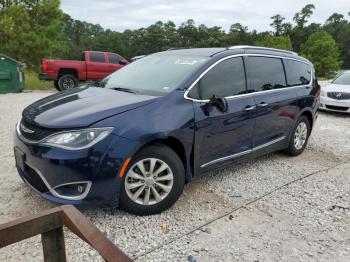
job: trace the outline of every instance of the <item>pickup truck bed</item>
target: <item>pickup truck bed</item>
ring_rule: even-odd
[[[60,91],[75,87],[79,84],[80,81],[86,81],[91,80],[96,81],[104,78],[110,74],[118,70],[129,62],[126,59],[117,54],[108,52],[86,51],[84,53],[84,61],[72,60],[53,60],[43,59],[42,64],[41,72],[39,75],[40,80],[54,81],[55,87]]]

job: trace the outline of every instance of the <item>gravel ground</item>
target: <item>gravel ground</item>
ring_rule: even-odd
[[[350,255],[350,125],[350,116],[338,114],[320,113],[307,149],[301,156],[291,158],[279,153],[271,154],[258,159],[213,173],[204,178],[186,185],[183,194],[173,208],[161,214],[147,217],[137,217],[115,209],[86,210],[82,212],[116,244],[131,257],[138,261],[278,261],[282,260],[289,261],[350,261]],[[1,161],[0,166],[0,223],[49,208],[55,206],[30,191],[19,178],[15,169],[12,148],[12,137],[15,124],[25,106],[49,94],[47,93],[4,94],[0,96],[0,124]],[[0,249],[0,261],[42,261],[40,236]],[[66,245],[69,261],[102,261],[97,253],[70,233],[66,231]]]

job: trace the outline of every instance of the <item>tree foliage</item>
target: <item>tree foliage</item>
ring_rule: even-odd
[[[259,46],[274,48],[275,48],[292,51],[292,44],[289,36],[274,36],[270,34],[267,34],[264,36],[256,42],[256,45]]]
[[[320,32],[313,33],[304,44],[301,45],[301,54],[305,57],[312,61],[318,74],[322,76],[330,76],[335,75],[336,71],[340,69],[341,63],[339,57],[339,51],[334,40],[331,35],[324,31],[318,31]]]
[[[63,49],[64,46],[60,39],[64,24],[62,20],[62,12],[60,9],[60,0],[0,0],[0,51],[9,55],[19,60],[25,61],[28,66],[34,66],[39,64],[42,57],[51,56],[56,52]]]
[[[81,59],[83,50],[95,50],[115,52],[129,58],[137,55],[148,54],[176,47],[215,47],[220,46],[225,47],[235,45],[258,45],[295,51],[300,53],[302,45],[314,34],[321,31],[326,31],[333,38],[340,53],[340,58],[345,68],[350,68],[350,23],[343,14],[335,13],[330,16],[323,25],[315,23],[308,23],[315,9],[314,4],[308,4],[295,14],[291,23],[279,14],[271,17],[271,25],[273,31],[258,32],[254,30],[250,30],[243,24],[234,21],[227,32],[218,26],[208,27],[202,24],[197,25],[192,18],[178,25],[171,21],[159,21],[147,27],[119,32],[103,28],[99,25],[77,20],[62,12],[59,7],[59,0],[0,0],[0,51],[25,62],[29,65],[37,66],[42,58],[60,58]],[[316,44],[313,40],[312,44]]]
[[[296,26],[299,28],[304,28],[305,26],[305,24],[309,21],[306,19],[310,18],[313,13],[313,11],[315,8],[316,7],[312,4],[306,4],[308,5],[304,6],[300,12],[296,13],[293,19],[296,23]]]

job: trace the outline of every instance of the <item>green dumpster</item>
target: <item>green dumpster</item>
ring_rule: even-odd
[[[13,59],[5,55],[1,54],[0,55],[0,93],[20,92],[23,90],[24,86],[24,64]]]

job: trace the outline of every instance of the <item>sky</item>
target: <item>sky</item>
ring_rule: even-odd
[[[142,27],[146,27],[158,21],[165,22],[169,20],[173,21],[177,25],[191,18],[195,21],[197,25],[204,24],[209,27],[214,26],[219,26],[226,30],[228,30],[232,24],[238,22],[252,30],[255,29],[259,31],[273,30],[270,26],[271,21],[270,17],[276,14],[279,14],[286,18],[286,21],[291,22],[295,13],[300,11],[302,7],[312,2],[316,8],[313,15],[310,20],[312,22],[323,23],[332,13],[336,12],[341,13],[346,16],[350,9],[350,0],[270,0],[194,0],[125,0],[121,1],[115,0],[61,0],[61,7],[64,12],[69,14],[72,18],[81,20],[96,24],[100,24],[103,28],[119,31],[123,31],[126,29],[137,29]]]

